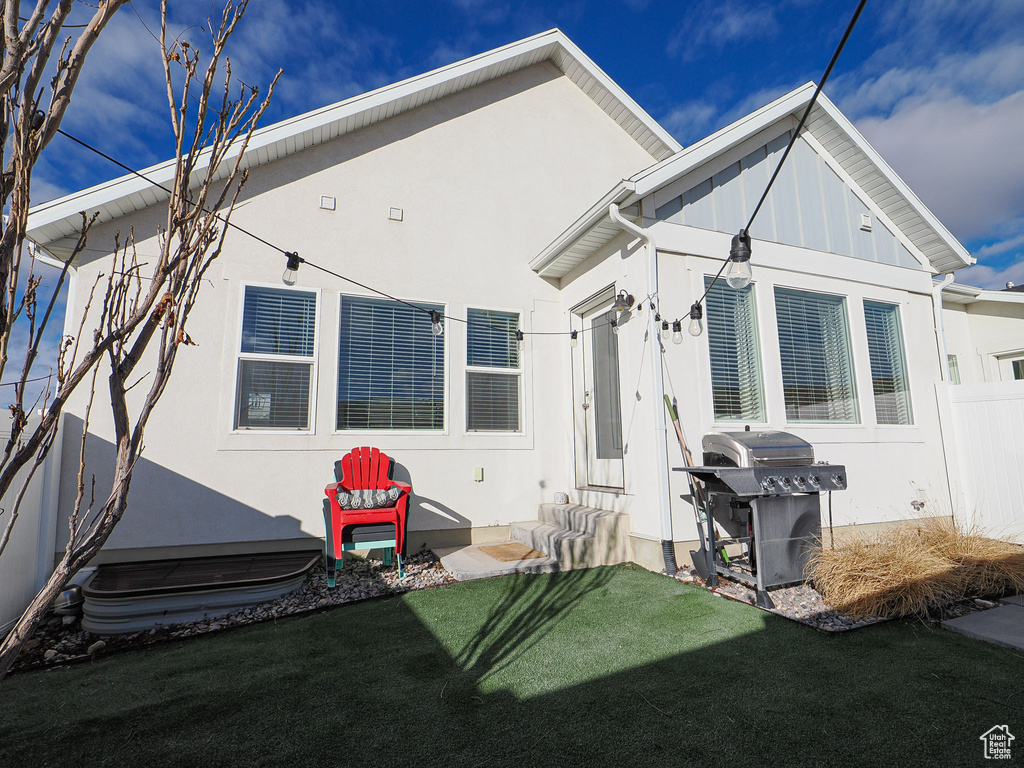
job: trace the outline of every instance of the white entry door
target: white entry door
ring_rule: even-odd
[[[574,324],[579,330],[578,356],[575,374],[576,418],[582,421],[583,430],[576,429],[586,443],[585,467],[578,467],[578,476],[585,477],[586,486],[623,488],[623,449],[618,354],[618,337],[613,331],[610,322],[617,314],[611,307],[613,292],[580,309],[574,318]]]

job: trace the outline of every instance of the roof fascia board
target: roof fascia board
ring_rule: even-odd
[[[624,90],[562,32],[556,28],[545,34],[555,34],[558,44],[580,63],[620,102],[639,119],[658,137],[660,141],[671,149],[673,153],[677,153],[684,147],[628,95]]]
[[[863,136],[829,99],[822,92],[816,102],[841,129],[846,132],[865,156],[873,163],[930,227],[945,241],[948,246],[963,262],[964,267],[972,265],[977,262],[962,245],[931,212],[901,178],[871,146]]]
[[[725,127],[708,137],[686,148],[678,154],[635,175],[630,179],[635,185],[637,195],[643,197],[719,154],[725,152],[776,122],[781,120],[808,103],[815,87],[813,83],[809,83]]]
[[[530,262],[530,268],[534,271],[540,273],[553,263],[564,250],[568,248],[581,236],[608,216],[609,206],[614,203],[621,205],[631,198],[635,197],[633,186],[630,182],[624,180],[618,183]]]
[[[1016,304],[1024,304],[1024,293],[1019,293],[996,290],[984,289],[954,282],[943,289],[943,299],[952,303],[965,305],[981,302],[990,302]]]

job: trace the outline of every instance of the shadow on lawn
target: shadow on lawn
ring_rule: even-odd
[[[586,595],[607,585],[614,577],[615,569],[610,567],[557,572],[544,576],[518,574],[506,578],[506,587],[500,598],[492,606],[475,634],[456,656],[455,661],[460,668],[479,678],[498,672],[519,659],[551,632]]]

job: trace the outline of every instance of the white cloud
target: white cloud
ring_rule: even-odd
[[[941,101],[923,102],[896,110],[890,117],[865,119],[858,122],[858,127],[872,144],[938,217],[962,240],[984,236],[1024,210],[1024,145],[1021,141],[1021,127],[1024,123],[1024,90],[990,105],[973,104],[963,95]]]
[[[708,128],[719,113],[716,107],[705,101],[693,101],[675,107],[658,122],[682,143],[688,144],[698,140],[708,133]]]
[[[696,58],[705,47],[719,48],[730,42],[742,41],[755,34],[761,40],[774,38],[781,29],[775,15],[778,7],[768,4],[748,5],[738,0],[707,0],[692,7],[686,7],[683,24],[669,37],[666,50],[670,56],[680,56],[684,61]]]

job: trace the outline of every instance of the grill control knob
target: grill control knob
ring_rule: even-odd
[[[844,484],[845,480],[844,476],[840,474],[834,474],[831,479],[835,485],[840,486]]]
[[[820,485],[821,480],[819,476],[815,475],[812,475],[808,478],[811,485],[816,487]]]
[[[803,488],[805,485],[805,478],[801,476],[796,476],[794,479],[795,484],[800,488]]]
[[[789,479],[783,476],[779,478],[779,483],[781,487],[784,491],[788,491],[790,488],[790,483]]]
[[[762,480],[761,486],[765,491],[769,491],[773,490],[775,483],[775,478],[770,476]]]

